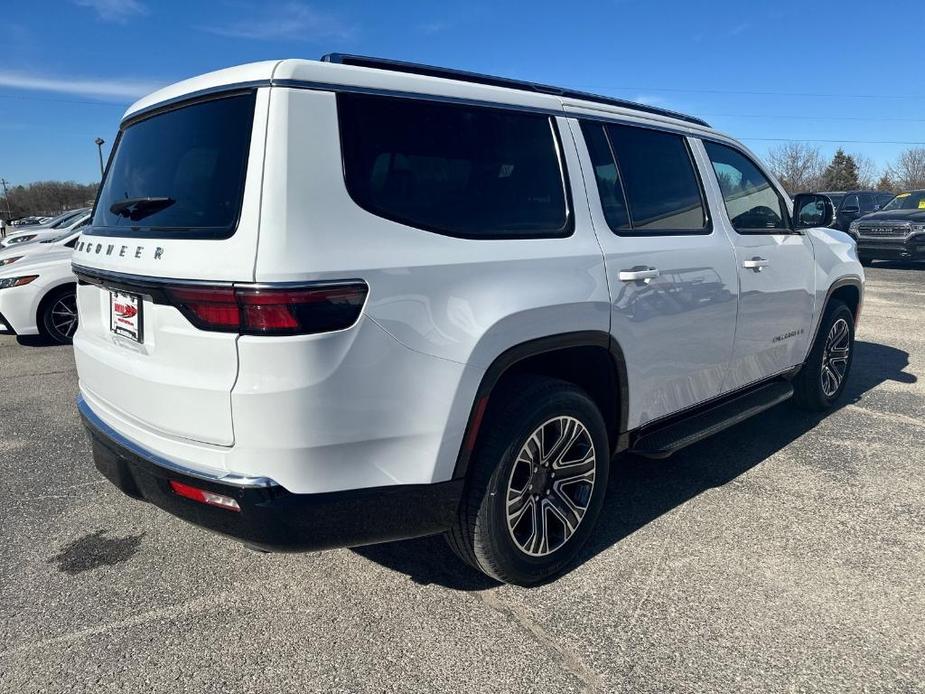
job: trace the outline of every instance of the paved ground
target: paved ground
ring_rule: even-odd
[[[495,586],[459,565],[439,538],[307,555],[259,555],[123,496],[96,474],[72,402],[77,387],[70,349],[0,341],[0,691],[320,691],[483,692],[925,691],[925,267],[880,266],[872,270],[846,406],[820,422],[783,406],[661,463],[627,458],[618,462],[601,525],[580,566],[559,581],[535,590]]]

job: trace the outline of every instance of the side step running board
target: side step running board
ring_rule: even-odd
[[[656,425],[650,430],[641,432],[629,448],[630,452],[650,458],[665,458],[685,447],[741,422],[790,398],[794,392],[792,384],[787,381],[774,381],[713,405],[709,405],[704,408],[668,423]]]

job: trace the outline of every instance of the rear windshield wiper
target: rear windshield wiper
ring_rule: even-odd
[[[113,203],[109,209],[111,213],[131,219],[133,221],[138,221],[148,216],[164,209],[174,204],[176,201],[172,198],[164,196],[157,197],[143,197],[127,198]]]

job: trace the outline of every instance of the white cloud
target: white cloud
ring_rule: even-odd
[[[431,35],[443,32],[448,29],[449,25],[445,22],[437,20],[439,21],[434,21],[423,24],[419,27],[421,32],[426,35]]]
[[[334,16],[317,10],[303,3],[297,2],[290,2],[283,5],[264,5],[258,14],[247,19],[221,25],[202,27],[205,31],[225,37],[262,40],[287,40],[306,41],[322,39],[347,39],[353,34],[353,29],[346,26]]]
[[[743,22],[733,27],[729,32],[728,32],[730,36],[736,36],[744,32],[752,26],[749,22]]]
[[[93,9],[97,12],[98,17],[103,21],[122,23],[133,17],[144,15],[148,13],[147,7],[138,0],[73,0],[76,5]]]
[[[75,95],[122,102],[139,98],[159,88],[162,84],[149,81],[116,79],[53,77],[25,73],[0,70],[0,87]]]
[[[634,102],[646,105],[661,107],[666,105],[667,101],[662,97],[645,94],[640,94],[631,99]]]

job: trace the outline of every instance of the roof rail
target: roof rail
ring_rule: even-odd
[[[321,61],[361,67],[365,67],[476,83],[553,95],[590,101],[681,120],[705,127],[710,127],[708,123],[701,119],[669,110],[621,99],[531,82],[482,74],[466,71],[395,60],[339,53],[329,53],[322,56]]]

